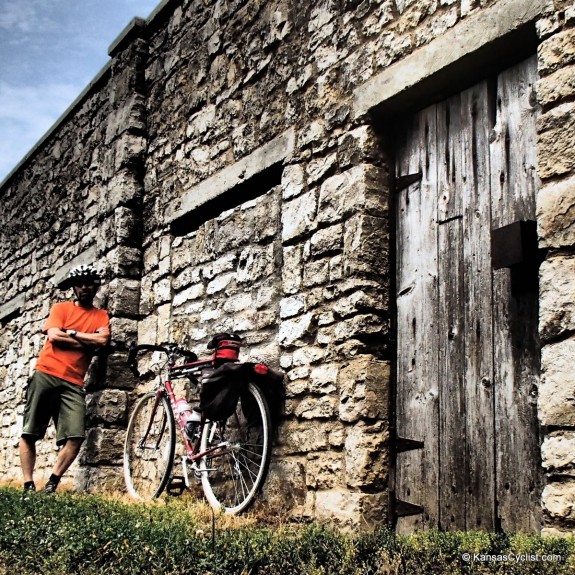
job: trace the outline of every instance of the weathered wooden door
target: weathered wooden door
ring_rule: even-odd
[[[532,531],[540,530],[540,496],[542,479],[536,409],[540,364],[540,351],[537,328],[538,304],[536,265],[513,268],[494,269],[491,251],[492,231],[520,220],[535,220],[536,167],[536,62],[533,58],[413,116],[399,129],[396,168],[397,268],[397,321],[398,343],[396,402],[396,428],[399,441],[395,472],[397,527],[400,532],[429,526],[444,529],[494,529]]]

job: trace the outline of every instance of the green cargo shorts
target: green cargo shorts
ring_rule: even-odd
[[[62,445],[68,438],[85,438],[85,423],[86,407],[85,392],[83,388],[54,376],[36,370],[30,379],[26,392],[26,403],[24,413],[22,436],[40,439],[44,437],[51,419],[53,419],[57,434],[57,445]]]

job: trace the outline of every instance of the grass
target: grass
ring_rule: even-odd
[[[0,491],[0,574],[85,575],[105,574],[114,575],[218,575],[222,574],[255,575],[385,575],[440,574],[563,575],[575,573],[575,540],[571,538],[543,538],[538,536],[428,531],[401,538],[386,528],[370,534],[352,536],[339,533],[328,526],[315,523],[301,525],[277,520],[270,522],[253,515],[234,517],[214,515],[207,505],[185,498],[163,498],[151,504],[129,503],[121,497],[106,497],[63,492],[52,496],[39,494],[25,495],[15,487],[2,487]],[[556,559],[544,561],[542,556],[552,556]]]

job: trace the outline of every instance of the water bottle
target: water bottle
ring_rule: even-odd
[[[185,398],[181,398],[176,401],[175,406],[177,416],[183,427],[189,439],[192,439],[197,425],[201,420],[201,416],[198,412],[194,411]]]

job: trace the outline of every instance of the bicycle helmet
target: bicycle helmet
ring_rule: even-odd
[[[81,265],[76,267],[71,270],[68,276],[60,285],[60,289],[67,289],[78,285],[87,281],[98,286],[101,284],[101,280],[100,276],[93,265],[89,264]]]

